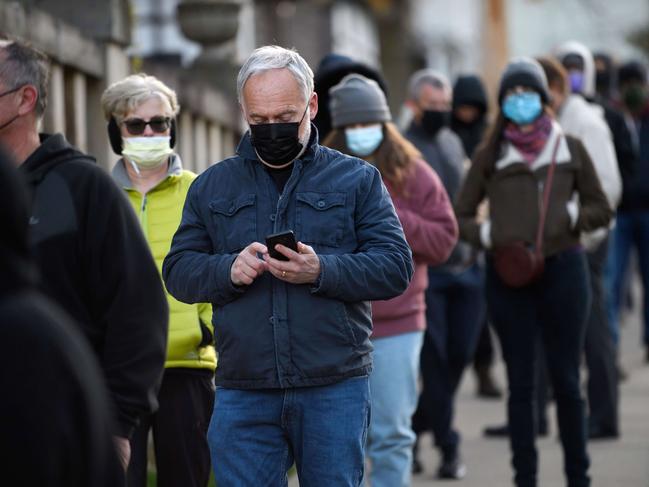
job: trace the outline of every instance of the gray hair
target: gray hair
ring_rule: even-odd
[[[314,90],[314,75],[312,70],[307,63],[296,50],[273,45],[269,45],[255,49],[240,69],[237,79],[237,96],[241,104],[243,88],[250,77],[263,72],[274,69],[288,69],[298,83],[303,92],[305,100],[308,100]]]
[[[0,44],[0,78],[8,90],[13,90],[29,84],[38,90],[38,97],[35,109],[37,117],[42,117],[47,105],[49,74],[49,61],[46,55],[24,42],[12,39],[1,39]]]
[[[115,117],[118,123],[122,121],[127,114],[135,109],[144,102],[155,97],[168,104],[171,113],[167,114],[172,118],[176,116],[180,109],[175,92],[160,80],[153,76],[146,75],[145,73],[138,73],[127,77],[110,85],[103,93],[101,99],[101,104],[106,120],[110,120],[111,117]]]
[[[410,100],[416,101],[419,97],[421,90],[424,85],[429,85],[446,92],[450,98],[452,95],[452,87],[447,77],[440,72],[432,69],[423,69],[416,72],[410,77],[408,85],[408,96]]]

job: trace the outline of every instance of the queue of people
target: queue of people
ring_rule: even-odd
[[[255,49],[239,71],[236,91],[247,128],[235,153],[198,176],[184,169],[175,148],[179,107],[175,92],[153,76],[134,74],[109,86],[101,97],[108,138],[117,158],[110,177],[59,134],[39,134],[38,127],[47,105],[48,64],[45,56],[20,40],[0,39],[0,152],[4,185],[1,224],[16,231],[0,239],[4,252],[0,265],[12,283],[0,286],[1,335],[20,352],[35,346],[34,365],[17,365],[8,353],[2,359],[33,386],[39,367],[48,388],[24,389],[36,402],[54,403],[55,422],[30,421],[38,412],[4,400],[3,413],[21,416],[28,429],[19,432],[59,453],[52,463],[34,454],[32,441],[17,441],[18,429],[2,436],[16,460],[13,475],[32,461],[34,486],[46,473],[49,485],[147,485],[148,441],[152,434],[159,486],[206,486],[211,472],[222,486],[285,485],[293,464],[302,485],[407,487],[422,468],[418,447],[421,433],[431,431],[440,456],[438,478],[458,480],[470,473],[470,459],[462,457],[453,403],[465,369],[475,359],[479,396],[498,397],[501,393],[491,374],[495,330],[507,371],[507,424],[486,432],[509,437],[515,486],[538,486],[538,455],[534,439],[544,426],[546,390],[552,385],[568,486],[590,486],[588,439],[619,437],[617,324],[626,289],[630,248],[637,244],[645,291],[649,265],[643,251],[644,174],[649,155],[648,89],[645,67],[633,62],[619,69],[617,102],[610,58],[593,56],[584,45],[568,42],[547,58],[513,58],[502,72],[490,129],[486,90],[477,75],[463,75],[453,84],[441,73],[426,68],[411,75],[406,105],[412,117],[402,133],[393,121],[381,72],[340,55],[327,56],[315,74],[297,51],[269,45]],[[588,398],[581,398],[581,356],[588,365]],[[3,388],[19,389],[20,385],[3,378]],[[649,327],[644,336],[649,361]]]

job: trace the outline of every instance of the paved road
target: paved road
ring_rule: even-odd
[[[589,449],[592,463],[591,474],[594,487],[649,487],[649,365],[644,362],[644,351],[640,345],[640,325],[639,312],[635,311],[627,316],[622,327],[621,358],[624,368],[629,372],[629,379],[621,385],[621,439],[614,441],[590,442]],[[442,485],[464,487],[508,487],[512,485],[509,461],[510,455],[507,441],[482,438],[482,428],[488,424],[499,424],[505,419],[504,400],[478,400],[474,394],[475,386],[473,374],[467,373],[462,384],[457,406],[457,426],[463,437],[462,452],[469,471],[466,478],[460,481],[443,481],[435,479],[434,475],[438,460],[436,452],[430,447],[431,443],[429,436],[423,438],[420,456],[425,465],[425,472],[413,478],[413,487]],[[561,447],[558,442],[555,418],[553,409],[549,414],[551,435],[538,441],[540,460],[539,485],[543,487],[564,487]],[[500,363],[497,372],[500,383],[504,385],[504,370]],[[294,487],[300,484],[294,476],[289,484]],[[640,298],[636,292],[636,303],[640,303]]]

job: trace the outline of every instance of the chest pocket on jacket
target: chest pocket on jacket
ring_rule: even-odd
[[[345,205],[346,199],[346,193],[333,193],[304,192],[296,194],[297,201],[296,216],[296,224],[297,238],[304,243],[334,247],[338,247],[343,239],[347,214]]]
[[[255,204],[256,198],[256,194],[245,194],[233,199],[214,199],[208,204],[213,216],[213,221],[216,227],[216,233],[218,241],[214,243],[220,247],[218,250],[229,253],[241,250],[251,243],[256,240],[256,209]]]

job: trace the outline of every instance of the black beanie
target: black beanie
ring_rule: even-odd
[[[547,79],[542,67],[536,60],[526,57],[519,57],[510,61],[503,72],[500,82],[498,94],[498,101],[501,106],[503,99],[507,91],[517,86],[529,87],[539,93],[544,104],[549,104],[549,96]]]
[[[642,83],[646,83],[647,79],[646,68],[642,63],[635,61],[631,61],[624,64],[619,68],[618,73],[618,84],[624,84],[630,81],[637,81]]]

